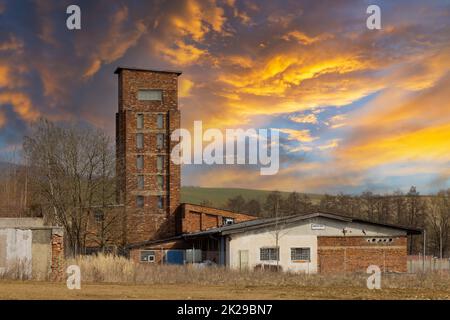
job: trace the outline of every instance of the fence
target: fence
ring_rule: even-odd
[[[450,271],[450,259],[446,258],[441,259],[431,256],[425,256],[425,260],[423,256],[419,255],[420,256],[408,256],[407,264],[409,273],[425,272],[446,271]]]

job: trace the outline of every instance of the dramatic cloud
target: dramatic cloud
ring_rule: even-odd
[[[183,126],[190,129],[194,120],[202,120],[204,128],[271,127],[281,129],[281,172],[273,177],[261,177],[258,172],[246,167],[206,167],[184,168],[183,183],[192,184],[329,192],[360,191],[369,188],[409,188],[408,184],[415,183],[426,191],[448,186],[450,116],[449,112],[450,60],[450,4],[446,1],[423,3],[419,1],[378,1],[382,11],[382,30],[368,30],[365,25],[367,3],[359,1],[294,1],[200,0],[120,2],[80,0],[77,4],[82,8],[82,30],[70,31],[65,27],[65,10],[70,1],[37,1],[36,2],[0,1],[0,54],[0,150],[20,143],[19,138],[33,120],[43,115],[57,121],[71,121],[97,126],[114,135],[114,116],[117,106],[117,83],[113,70],[119,66],[180,70],[184,73],[179,79],[179,95]],[[420,173],[421,181],[414,180]]]

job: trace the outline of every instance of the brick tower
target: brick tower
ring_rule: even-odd
[[[171,142],[170,136],[172,132],[180,126],[180,114],[178,108],[178,77],[181,72],[127,68],[117,68],[115,72],[118,76],[119,83],[118,112],[116,116],[116,139],[117,195],[119,203],[125,205],[124,226],[124,243],[129,244],[175,235],[175,215],[180,199],[180,167],[170,162],[170,152],[177,142]]]

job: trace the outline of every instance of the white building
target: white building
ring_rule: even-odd
[[[391,272],[407,272],[407,236],[422,233],[419,229],[409,228],[396,225],[384,224],[328,213],[319,212],[314,214],[292,216],[279,218],[260,219],[212,229],[183,236],[187,240],[191,240],[204,238],[217,239],[219,249],[220,263],[235,269],[280,268],[285,271],[313,273],[320,272],[364,272],[370,264],[378,265],[382,271]]]

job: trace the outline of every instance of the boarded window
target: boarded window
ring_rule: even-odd
[[[158,155],[157,158],[157,171],[159,172],[163,172],[164,164],[164,156],[160,155]]]
[[[163,129],[164,127],[164,114],[157,114],[157,128],[159,129]]]
[[[272,248],[260,248],[260,261],[278,261],[279,259],[279,248],[275,247],[270,247]]]
[[[291,260],[294,261],[300,260],[305,261],[310,261],[310,248],[291,248]]]
[[[164,177],[162,175],[158,175],[157,178],[157,184],[159,189],[162,190],[164,189]]]
[[[138,189],[142,190],[143,188],[144,190],[144,176],[142,175],[138,175],[137,178],[137,183]]]
[[[138,155],[137,158],[136,166],[137,170],[143,170],[144,166],[144,156],[142,155]]]
[[[164,197],[162,196],[158,196],[157,199],[157,207],[160,209],[164,209]]]
[[[98,223],[102,223],[104,220],[104,215],[103,211],[97,210],[99,211],[95,211],[94,216],[95,222]]]
[[[157,148],[159,149],[163,149],[165,145],[164,140],[165,139],[165,135],[161,133],[158,133],[156,137],[157,139]]]
[[[155,262],[155,252],[151,250],[144,250],[140,252],[140,261],[143,262]]]
[[[143,208],[144,206],[144,196],[137,196],[136,199],[136,206],[139,208]]]
[[[139,150],[140,149],[144,148],[144,135],[142,133],[138,133],[136,136],[136,146]]]
[[[143,101],[162,101],[162,91],[160,90],[139,90],[138,93],[138,100]]]
[[[143,129],[144,125],[144,115],[142,114],[138,114],[137,117],[137,129]]]

